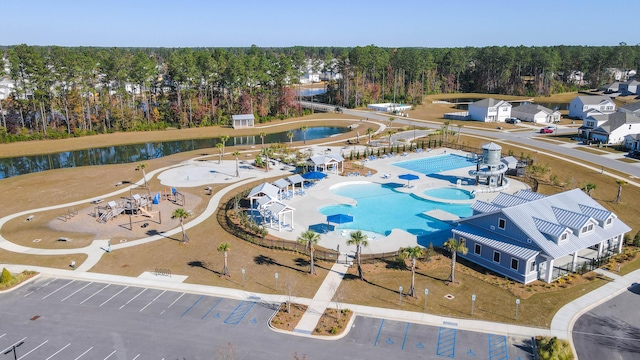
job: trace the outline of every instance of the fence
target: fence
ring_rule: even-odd
[[[596,258],[588,259],[584,261],[578,261],[576,264],[575,271],[573,271],[573,265],[570,263],[560,266],[554,266],[553,271],[552,279],[555,280],[562,277],[575,272],[582,274],[587,272],[592,271],[608,263],[611,257],[616,254],[612,253],[609,253],[601,257]]]

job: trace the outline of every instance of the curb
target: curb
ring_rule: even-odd
[[[348,323],[345,325],[344,330],[341,334],[335,335],[316,335],[284,330],[276,328],[271,324],[272,320],[276,315],[284,303],[280,303],[280,305],[276,311],[269,317],[267,324],[268,328],[273,331],[278,333],[314,339],[326,341],[332,341],[339,340],[343,338],[348,335],[350,331],[353,327],[353,324],[357,315],[355,312],[349,309],[353,313]]]

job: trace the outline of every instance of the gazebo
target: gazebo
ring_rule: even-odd
[[[277,223],[277,230],[281,232],[283,224],[286,220],[286,214],[290,214],[290,221],[289,225],[292,230],[294,229],[293,222],[293,213],[295,209],[287,205],[280,202],[275,202],[266,209],[269,215],[269,223],[270,227],[275,229],[273,222],[275,219]],[[288,224],[284,224],[285,226]]]
[[[240,114],[238,115],[232,115],[232,126],[234,129],[239,128],[243,128],[254,127],[255,118],[253,114]]]
[[[272,199],[278,199],[279,188],[269,183],[265,182],[253,188],[249,193],[247,197],[250,200],[252,209],[255,208],[254,201],[266,196]]]
[[[287,181],[292,185],[293,189],[294,197],[295,195],[295,188],[296,184],[300,184],[300,190],[302,191],[305,179],[300,175],[299,174],[295,174],[291,176],[290,176],[284,179]]]
[[[307,161],[307,166],[313,167],[313,171],[320,171],[318,170],[325,172],[330,171],[336,174],[343,171],[344,158],[338,154],[328,154],[326,155],[315,155],[310,157]]]
[[[288,198],[289,186],[292,184],[285,179],[283,178],[277,180],[272,183],[275,186],[279,189],[279,199],[282,200],[286,198]]]

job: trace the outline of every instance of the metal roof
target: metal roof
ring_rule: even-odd
[[[528,201],[537,200],[546,197],[545,195],[529,190],[523,189],[514,194],[516,196],[523,199],[530,200]]]
[[[280,189],[286,188],[291,185],[287,180],[283,179],[279,179],[275,181],[272,184]]]
[[[493,212],[501,209],[501,208],[490,203],[479,200],[478,200],[473,203],[471,207],[474,212],[478,212],[483,213]]]
[[[485,231],[484,229],[479,228],[465,224],[462,224],[451,231],[462,237],[469,239],[492,248],[496,250],[518,258],[527,260],[536,257],[540,251],[532,246],[528,246],[512,239],[498,235],[492,232]]]
[[[232,120],[254,120],[255,118],[253,114],[240,114],[236,115],[232,115]]]
[[[501,150],[502,148],[501,146],[493,142],[492,142],[482,145],[482,149],[491,150]]]
[[[612,212],[609,211],[605,209],[592,207],[590,206],[579,204],[579,208],[581,209],[582,213],[600,221],[604,221],[612,215]]]
[[[556,219],[559,224],[564,225],[572,229],[580,230],[590,219],[590,217],[581,213],[571,211],[553,206],[550,207]]]
[[[563,233],[567,230],[567,227],[544,220],[537,218],[533,218],[535,224],[537,228],[541,233],[553,236],[557,238]]]
[[[496,196],[492,202],[492,204],[501,208],[514,206],[528,202],[528,200],[517,196],[501,192]]]
[[[277,197],[279,190],[277,187],[269,183],[265,182],[257,186],[252,189],[247,197],[250,198],[254,197],[257,195],[263,193],[261,194],[269,195],[274,198],[278,198]]]
[[[271,213],[272,214],[278,214],[289,211],[294,211],[295,209],[285,204],[278,202],[274,202],[268,209]]]
[[[286,179],[289,183],[294,184],[303,183],[305,180],[302,176],[298,174],[294,174],[294,175],[287,177]]]

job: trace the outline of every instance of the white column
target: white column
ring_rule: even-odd
[[[623,234],[621,234],[617,236],[618,241],[617,248],[617,252],[620,253],[622,252],[622,248],[624,240]]]
[[[291,228],[293,231],[294,227],[294,221],[293,217],[294,213],[293,211],[289,212],[291,213]]]
[[[598,245],[598,257],[601,257],[603,252],[604,241],[601,241]]]
[[[578,251],[577,251],[573,254],[572,267],[572,272],[575,272],[576,270],[577,261]]]
[[[553,274],[553,264],[554,260],[550,258],[551,259],[547,259],[546,264],[547,272],[545,278],[545,282],[550,283],[551,283]]]

